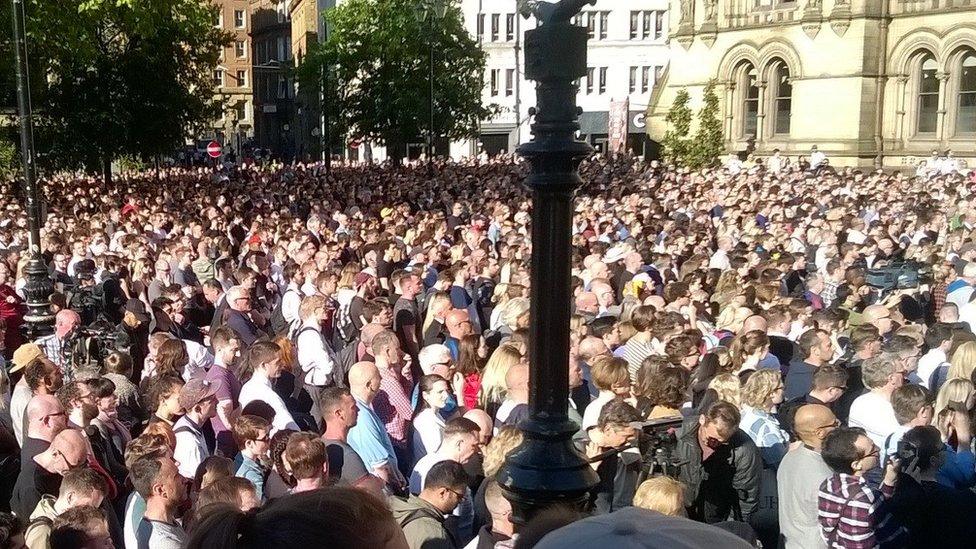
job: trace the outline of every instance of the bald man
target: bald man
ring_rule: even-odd
[[[599,311],[599,302],[597,296],[593,292],[587,291],[583,291],[576,297],[575,304],[575,312],[589,319],[593,319]]]
[[[356,362],[349,371],[350,391],[355,400],[358,411],[358,422],[348,432],[347,443],[354,449],[368,469],[392,488],[399,489],[405,485],[405,481],[398,471],[398,461],[390,438],[381,419],[373,409],[372,403],[379,391],[381,378],[378,368],[371,362]]]
[[[862,314],[864,323],[872,325],[876,327],[883,339],[893,330],[893,323],[890,311],[882,305],[872,305],[865,308]]]
[[[520,421],[528,416],[529,376],[529,366],[524,363],[519,363],[510,367],[506,375],[506,381],[507,393],[506,398],[500,406],[496,414],[494,425],[494,435],[504,425],[516,425]]]
[[[76,330],[81,325],[81,319],[78,313],[70,309],[63,309],[57,313],[55,320],[55,330],[52,334],[39,338],[36,342],[42,349],[47,358],[59,366],[62,370],[65,378],[70,379],[73,372],[70,371],[69,365],[65,363],[62,347],[69,334]]]
[[[56,435],[65,429],[67,422],[67,416],[59,400],[53,395],[36,395],[29,401],[26,412],[27,424],[26,438],[23,445],[22,454],[22,459],[31,458],[46,450]]]
[[[584,382],[581,389],[574,391],[573,397],[580,409],[584,409],[589,400],[584,398],[581,394],[584,388],[588,394],[592,399],[598,395],[598,391],[591,381],[591,377],[590,366],[598,357],[610,354],[610,350],[602,338],[591,336],[587,336],[580,342],[578,352],[581,371]]]
[[[828,433],[841,424],[828,407],[818,404],[808,404],[799,408],[794,418],[795,429],[802,443],[789,451],[782,461],[777,472],[778,509],[780,528],[787,549],[823,548],[818,519],[818,491],[822,482],[833,474],[820,455],[822,443]]]
[[[71,469],[86,466],[88,454],[88,444],[79,430],[65,429],[54,436],[48,448],[31,459],[24,460],[14,488],[11,500],[11,510],[20,517],[27,519],[44,495],[58,496],[63,473]]]
[[[446,314],[445,325],[449,335],[445,338],[444,343],[451,351],[452,359],[456,361],[459,357],[459,350],[460,340],[474,331],[468,311],[463,309],[453,309]]]
[[[493,421],[490,415],[482,409],[475,408],[469,410],[464,413],[463,417],[472,421],[479,426],[479,442],[483,448],[490,442],[493,432]]]

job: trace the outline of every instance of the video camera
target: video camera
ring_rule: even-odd
[[[917,288],[923,283],[931,283],[933,279],[931,266],[914,261],[910,260],[891,263],[883,267],[867,270],[865,282],[870,286],[885,291],[891,290]]]
[[[637,485],[647,478],[661,474],[677,478],[680,466],[684,464],[674,455],[677,447],[677,434],[682,425],[683,417],[670,417],[649,420],[640,424],[640,432],[637,445],[642,457],[642,466]]]

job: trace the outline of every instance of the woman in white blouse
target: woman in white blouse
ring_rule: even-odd
[[[418,405],[418,410],[415,414],[412,424],[413,438],[413,457],[415,462],[426,455],[434,452],[440,447],[445,421],[441,414],[450,397],[449,383],[439,375],[434,374],[424,376],[420,379],[419,386],[420,399]]]

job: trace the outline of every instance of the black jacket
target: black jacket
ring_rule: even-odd
[[[744,431],[738,428],[727,444],[720,447],[703,463],[701,448],[698,441],[699,416],[692,416],[685,421],[677,440],[676,456],[682,464],[679,470],[679,478],[685,485],[685,503],[688,508],[688,518],[709,523],[721,522],[730,519],[745,521],[757,510],[761,473],[763,466],[760,454],[754,443]]]

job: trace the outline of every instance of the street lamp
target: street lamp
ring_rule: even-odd
[[[22,156],[24,167],[25,192],[27,204],[26,210],[28,219],[28,261],[24,269],[26,284],[24,292],[28,309],[24,319],[28,327],[28,335],[33,338],[48,332],[53,325],[54,319],[50,306],[50,296],[53,291],[53,284],[40,250],[40,235],[42,191],[35,178],[35,154],[33,141],[32,110],[30,99],[29,74],[25,30],[24,0],[11,0],[15,49],[17,94]]]
[[[433,33],[433,28],[434,21],[443,19],[447,12],[449,0],[422,0],[414,6],[418,19],[428,23],[429,67],[429,73],[428,78],[429,82],[429,122],[426,143],[426,154],[428,162],[428,175],[433,178],[433,161],[435,125],[434,112],[434,51],[435,43]]]
[[[532,192],[532,230],[530,333],[529,341],[530,367],[529,417],[519,424],[525,441],[508,456],[505,464],[496,477],[511,502],[516,523],[524,524],[539,511],[556,504],[580,505],[598,478],[586,459],[573,445],[572,437],[579,427],[567,415],[568,398],[569,330],[572,297],[571,282],[571,231],[574,195],[582,183],[578,170],[581,160],[592,152],[592,147],[574,138],[578,129],[577,80],[586,74],[587,30],[569,22],[590,0],[563,0],[557,4],[519,0],[519,11],[524,17],[535,16],[541,25],[525,34],[525,73],[527,78],[537,82],[537,105],[534,109],[533,139],[516,150],[532,165],[525,184]]]

